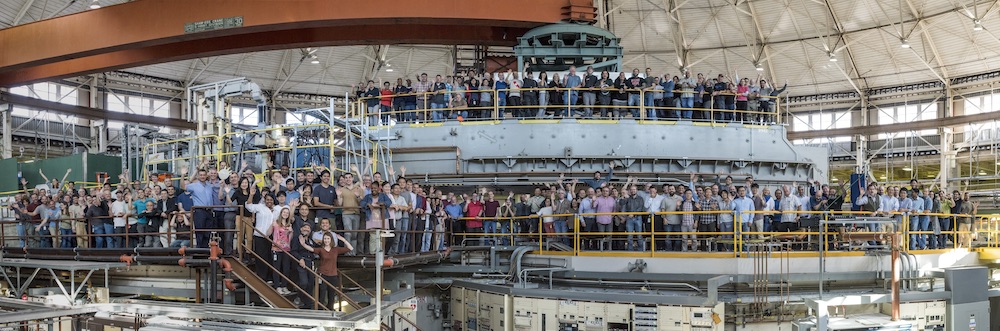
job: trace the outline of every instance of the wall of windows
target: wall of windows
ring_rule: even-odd
[[[848,111],[836,111],[832,112],[823,112],[803,114],[793,114],[792,131],[820,131],[825,130],[847,128],[851,127],[852,121],[852,113]],[[851,141],[851,136],[839,136],[820,139],[793,140],[793,144],[823,144],[830,143],[847,142]]]
[[[996,120],[986,122],[971,123],[964,126],[965,140],[967,142],[988,141],[1000,139],[1000,127]],[[964,111],[965,115],[973,115],[985,113],[996,112],[1000,109],[1000,94],[989,94],[964,98]]]
[[[877,124],[881,125],[901,123],[907,123],[917,121],[937,119],[938,114],[938,103],[923,103],[921,104],[908,104],[895,106],[881,107],[876,109],[878,114],[877,119]],[[937,129],[926,129],[928,130],[911,131],[888,133],[882,133],[878,135],[878,139],[887,139],[932,135],[937,134]]]
[[[35,83],[37,84],[15,87],[10,89],[11,94],[34,98],[71,105],[77,105],[79,101],[78,89],[68,86],[51,83]],[[12,115],[22,117],[50,121],[62,121],[72,123],[76,123],[80,120],[74,116],[58,114],[53,112],[37,111],[21,107],[14,107],[12,111]]]

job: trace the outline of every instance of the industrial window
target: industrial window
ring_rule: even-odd
[[[848,128],[851,126],[852,118],[852,113],[848,111],[836,111],[832,112],[823,112],[804,114],[797,114],[793,116],[792,130],[797,132],[806,131],[826,130]],[[799,140],[793,141],[793,144],[802,144],[806,145],[815,144],[821,144],[841,142],[850,142],[851,136],[838,136],[829,138],[817,139]]]
[[[300,125],[305,124],[303,120],[305,116],[304,114],[297,114],[290,112],[286,112],[285,119],[286,126],[287,125]]]
[[[36,98],[49,101],[72,105],[78,105],[78,90],[73,87],[61,85],[53,83],[35,83],[37,84],[15,87],[10,90],[12,94]]]
[[[230,110],[230,118],[233,124],[240,124],[254,126],[258,125],[258,118],[257,111],[256,107],[247,107],[233,106]]]
[[[890,107],[878,108],[878,124],[883,125],[901,123],[907,123],[916,121],[931,120],[937,118],[938,108],[937,103],[924,103],[922,104],[909,104]],[[927,130],[910,131],[890,133],[882,133],[878,135],[878,139],[903,138],[908,137],[933,135],[937,133],[937,129],[925,129]]]
[[[146,115],[165,118],[169,117],[169,102],[161,100],[137,96],[113,94],[107,95],[107,110],[117,112]]]

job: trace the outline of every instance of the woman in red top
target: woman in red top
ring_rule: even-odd
[[[340,235],[329,232],[323,233],[322,245],[319,247],[312,247],[307,244],[304,237],[299,237],[300,243],[305,249],[314,253],[319,256],[318,271],[323,281],[328,283],[333,286],[339,286],[337,262],[339,255],[353,250],[354,248],[349,242]],[[325,290],[328,301],[327,306],[332,308],[337,301],[337,293],[326,286],[320,286],[321,291]],[[333,239],[335,235],[338,239],[338,242],[344,243],[345,247],[337,247],[333,245]],[[305,262],[301,259],[298,263],[305,269]]]
[[[389,125],[389,113],[391,113],[392,109],[393,98],[392,97],[394,93],[390,86],[390,82],[385,81],[381,90],[380,91],[381,98],[380,101],[380,116],[382,125]]]

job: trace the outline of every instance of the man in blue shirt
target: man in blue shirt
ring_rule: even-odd
[[[737,198],[732,203],[733,209],[736,213],[736,221],[741,224],[741,232],[750,232],[750,225],[753,220],[755,207],[752,199],[746,195],[746,187],[741,186],[737,188]],[[743,237],[744,240],[749,239],[748,237]]]
[[[218,184],[212,184],[207,181],[207,171],[203,169],[198,169],[193,182],[189,183],[185,189],[191,193],[193,206],[212,206],[214,202],[213,198],[217,192],[219,188]],[[193,211],[193,218],[195,230],[202,230],[210,228],[214,223],[214,213],[210,210],[203,208],[198,208]],[[196,232],[196,247],[203,248],[209,248],[210,233],[202,231],[203,232]]]
[[[577,75],[575,66],[570,66],[568,74],[564,78],[564,87],[571,90],[564,92],[564,103],[568,106],[565,110],[565,116],[570,117],[573,115],[569,110],[576,104],[578,93],[578,91],[573,89],[581,87],[582,83],[581,77]],[[563,116],[562,112],[557,110],[558,114],[555,115],[556,117]]]

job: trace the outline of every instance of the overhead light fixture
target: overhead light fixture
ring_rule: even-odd
[[[910,45],[907,39],[903,38],[900,39],[902,49],[903,48],[910,48]]]
[[[319,58],[315,55],[311,55],[310,57],[311,59],[310,63],[313,64],[318,64],[321,62],[317,59]]]
[[[97,9],[101,8],[101,5],[99,4],[99,0],[93,0],[91,5],[88,7],[91,9]]]
[[[830,51],[832,52],[828,52],[829,60],[831,62],[837,62],[838,60],[834,52]]]
[[[764,71],[764,69],[761,63],[759,62],[758,61],[755,65],[756,72],[757,71]]]
[[[928,178],[933,178],[937,176],[933,174],[929,174],[925,176]]]
[[[830,180],[834,182],[840,181],[839,180],[839,179],[835,177]]]
[[[987,174],[984,170],[980,170],[978,173],[978,175],[983,176],[985,176]]]
[[[974,22],[974,26],[973,30],[976,31],[981,31],[983,30],[983,26],[981,20],[977,19],[975,19]]]
[[[883,175],[884,176],[879,176],[879,179],[883,180],[887,179],[887,177]]]
[[[384,70],[387,72],[392,72],[395,70],[391,68],[388,68]]]
[[[902,168],[903,171],[911,172],[914,170],[911,167],[907,166]]]

